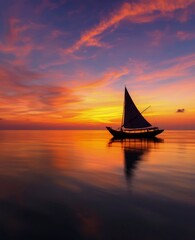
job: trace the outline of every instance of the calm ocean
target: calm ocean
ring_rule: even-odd
[[[37,239],[76,239],[135,240],[195,240],[195,131],[166,131],[154,141],[139,140],[111,141],[111,135],[106,131],[74,131],[0,131],[0,239],[18,239],[22,240]]]

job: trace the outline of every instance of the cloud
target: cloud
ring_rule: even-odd
[[[12,44],[16,42],[25,42],[27,38],[23,35],[26,31],[31,30],[35,30],[33,31],[40,30],[41,30],[47,26],[43,24],[39,24],[32,21],[28,21],[28,23],[25,23],[20,20],[22,19],[12,17],[8,19],[8,29],[6,37],[6,42],[9,42],[9,44]],[[30,40],[30,37],[28,37],[28,40]]]
[[[162,41],[163,39],[164,41],[167,37],[168,36],[169,36],[170,39],[170,36],[168,35],[167,34],[167,30],[162,31],[158,30],[156,30],[149,33],[149,34],[152,39],[152,40],[150,44],[155,47],[159,47],[161,45]]]
[[[37,46],[31,43],[25,44],[26,45],[22,45],[16,46],[18,45],[12,45],[4,44],[0,43],[0,51],[1,53],[10,54],[18,58],[19,58],[20,58],[21,62],[23,62],[22,59],[23,59],[29,55],[32,51],[36,49],[37,50],[41,50],[42,48],[41,46]],[[20,59],[16,59],[18,60]],[[25,60],[24,62],[26,62]]]
[[[5,115],[6,119],[14,118],[19,117],[23,119],[29,116],[32,118],[35,117],[39,120],[42,116],[49,119],[58,118],[62,118],[62,116],[66,115],[66,118],[71,117],[75,114],[74,109],[72,112],[68,105],[78,103],[82,100],[79,96],[75,94],[73,90],[68,88],[64,86],[50,85],[47,81],[51,74],[45,74],[33,71],[28,69],[10,66],[7,69],[4,65],[0,65],[0,77],[1,81],[0,96],[1,96],[0,103],[0,108],[1,114]],[[56,79],[54,75],[52,77]]]
[[[61,31],[57,29],[53,29],[51,33],[51,39],[55,39],[61,36],[66,36],[69,34],[67,32]]]
[[[178,39],[182,41],[190,40],[195,39],[195,32],[180,31],[178,31],[176,36],[177,36]]]
[[[155,30],[148,33],[151,39],[150,44],[153,47],[158,47],[158,48],[162,45],[173,43],[176,41],[187,41],[194,40],[195,38],[195,32],[185,31],[178,31],[174,32],[169,29],[170,28],[166,28],[162,30]]]
[[[174,12],[174,11],[187,8],[190,4],[194,3],[194,0],[160,0],[152,1],[154,0],[147,1],[145,0],[138,3],[123,3],[120,9],[116,10],[112,13],[111,13],[109,17],[101,20],[99,24],[83,33],[80,38],[76,43],[66,50],[67,53],[72,53],[78,50],[84,46],[91,46],[100,47],[104,45],[104,44],[100,42],[101,37],[100,35],[110,28],[118,24],[123,20],[126,19],[131,22],[137,23],[144,22],[152,22],[160,17],[164,17],[169,14]]]
[[[40,70],[44,66],[49,67],[67,63],[67,59],[61,52],[61,47],[60,49],[61,42],[61,38],[66,39],[70,34],[57,28],[52,26],[48,26],[44,23],[39,22],[39,19],[34,20],[29,19],[25,20],[22,16],[17,18],[13,16],[5,20],[6,24],[6,32],[1,32],[2,36],[0,40],[0,54],[4,54],[3,58],[13,63],[20,65],[26,65],[35,64]]]
[[[177,109],[176,113],[184,113],[185,109],[183,108],[181,109]]]
[[[20,87],[25,86],[26,83],[28,85],[31,81],[31,83],[39,79],[44,77],[44,74],[42,73],[36,72],[28,69],[24,66],[16,66],[10,63],[9,62],[9,67],[6,66],[7,62],[0,64],[0,72],[1,86],[0,91],[1,91],[3,87],[15,86]]]
[[[147,73],[143,72],[143,73],[136,76],[136,81],[144,81],[149,83],[150,82],[161,82],[166,80],[169,79],[169,80],[177,78],[177,80],[184,78],[187,78],[191,76],[191,71],[195,66],[195,54],[191,54],[184,56],[178,57],[164,61],[159,64],[153,64],[152,66],[148,65]]]
[[[21,121],[29,117],[33,121],[50,121],[53,119],[60,119],[64,122],[73,117],[77,115],[77,111],[67,106],[73,105],[81,101],[80,97],[75,95],[74,93],[68,89],[60,87],[50,86],[42,86],[44,87],[37,86],[33,86],[29,88],[26,87],[21,90],[16,92],[14,87],[10,88],[10,92],[6,94],[1,94],[3,100],[0,105],[0,110],[3,115],[8,119],[20,119]]]
[[[79,89],[90,88],[94,88],[94,89],[107,86],[108,85],[118,81],[121,77],[127,75],[129,72],[128,68],[124,67],[120,68],[122,69],[113,69],[107,70],[100,78],[92,79],[94,80],[88,83],[83,84],[79,84]]]
[[[42,14],[46,9],[50,9],[52,10],[58,7],[58,4],[54,2],[53,2],[50,0],[42,0],[40,4],[36,7],[35,12],[39,14]]]
[[[42,30],[46,27],[45,25],[36,23],[32,21],[28,21],[28,23],[24,23],[21,19],[13,17],[12,17],[8,19],[7,31],[4,37],[1,38],[0,43],[0,53],[6,54],[6,59],[12,59],[13,61],[13,57],[14,55],[16,61],[20,61],[22,63],[27,63],[26,58],[31,54],[33,50],[43,50],[44,46],[43,44],[37,44],[35,40],[36,36],[35,32],[38,31]]]

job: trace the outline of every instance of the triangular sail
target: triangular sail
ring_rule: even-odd
[[[125,94],[124,115],[122,128],[123,126],[126,128],[143,128],[150,127],[151,125],[142,115],[139,111],[135,105],[128,92],[125,86]]]

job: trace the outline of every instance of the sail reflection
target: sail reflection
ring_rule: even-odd
[[[145,155],[152,149],[158,148],[159,147],[159,143],[163,143],[163,139],[158,138],[144,139],[119,139],[111,138],[108,144],[109,147],[120,147],[123,149],[124,153],[124,171],[127,181],[131,181],[130,180],[133,176],[138,166],[140,161],[144,160]]]

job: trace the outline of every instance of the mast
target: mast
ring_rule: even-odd
[[[122,115],[121,124],[121,128],[120,126],[121,130],[124,125],[124,119],[125,105],[125,92],[124,90],[124,94],[123,107]],[[126,85],[125,88],[126,90]]]

